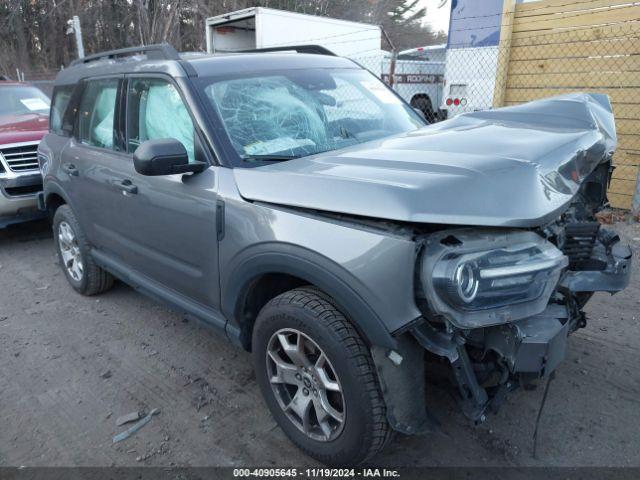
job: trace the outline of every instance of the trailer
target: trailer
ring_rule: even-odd
[[[381,30],[379,26],[318,16],[297,13],[262,7],[252,7],[206,19],[206,43],[208,53],[223,53],[297,45],[321,45],[337,55],[352,58],[359,55],[363,56],[379,51],[381,47]]]
[[[395,67],[392,53],[381,48],[382,32],[380,26],[326,17],[303,14],[262,7],[252,7],[212,17],[206,20],[206,44],[208,53],[229,53],[259,49],[272,49],[304,45],[319,45],[337,55],[352,59],[392,86],[406,101],[423,112],[429,120],[437,119],[437,107],[441,102],[444,67],[444,45],[432,47],[421,47],[401,52],[395,62]],[[439,61],[433,61],[435,55]]]
[[[421,110],[427,119],[432,122],[446,118],[445,113],[439,107],[443,100],[443,93],[446,50],[446,44],[439,44],[413,48],[399,52],[392,68],[390,54],[385,58],[382,70],[382,79],[391,86],[406,100],[415,108]],[[392,80],[390,72],[392,69],[394,73]]]

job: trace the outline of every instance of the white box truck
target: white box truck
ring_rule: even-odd
[[[446,44],[440,44],[413,48],[399,52],[396,59],[392,83],[390,74],[391,66],[391,58],[388,54],[383,63],[382,72],[382,79],[396,90],[413,107],[421,110],[429,121],[436,121],[446,118],[446,113],[438,109],[443,100],[443,93],[446,50]]]
[[[437,51],[421,48],[400,53],[407,54],[396,61],[394,82],[390,82],[391,62],[391,53],[381,49],[382,33],[380,26],[320,16],[310,15],[262,7],[252,7],[212,17],[206,20],[206,44],[208,53],[229,53],[256,49],[283,48],[289,46],[316,45],[326,48],[337,55],[353,59],[376,75],[392,85],[401,96],[414,107],[421,109],[429,120],[437,119],[437,107],[441,103],[444,62],[433,62],[431,58]],[[438,46],[443,53],[445,48]]]
[[[252,7],[206,19],[206,43],[208,53],[232,52],[246,50],[301,45],[321,45],[337,55],[352,58],[373,53],[381,49],[381,30],[379,26],[318,16],[297,13],[261,7]]]

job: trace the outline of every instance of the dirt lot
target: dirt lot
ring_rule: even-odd
[[[264,465],[308,465],[314,463],[294,448],[275,424],[262,401],[251,369],[249,355],[231,346],[211,332],[120,284],[99,298],[84,298],[71,291],[56,262],[47,223],[16,226],[0,233],[0,465],[56,466],[165,465],[215,466]],[[382,465],[495,465],[640,466],[640,270],[636,261],[631,287],[618,296],[599,295],[588,305],[589,325],[570,339],[570,351],[551,386],[541,426],[538,459],[532,458],[532,436],[536,412],[542,397],[542,390],[515,392],[499,414],[480,427],[470,425],[447,394],[433,386],[430,399],[442,429],[424,437],[399,437],[376,462]],[[125,428],[116,426],[116,417],[132,411],[158,408],[161,413],[133,437],[114,445],[111,437]],[[617,224],[617,230],[640,252],[640,225]]]

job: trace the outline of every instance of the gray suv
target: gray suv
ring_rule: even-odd
[[[38,148],[45,186],[39,202],[52,218],[56,246],[66,278],[79,293],[92,296],[110,288],[116,278],[220,330],[232,342],[251,352],[259,385],[274,418],[291,440],[307,454],[328,464],[352,464],[372,459],[395,431],[410,435],[427,432],[438,412],[427,412],[428,377],[444,365],[463,412],[474,422],[484,421],[511,391],[549,375],[564,358],[568,334],[587,324],[583,308],[595,291],[618,292],[628,284],[632,251],[594,218],[605,204],[617,134],[607,96],[574,94],[491,111],[469,113],[429,127],[399,96],[354,62],[308,46],[293,52],[252,52],[224,55],[180,55],[167,44],[108,52],[77,61],[57,76],[51,129]]]

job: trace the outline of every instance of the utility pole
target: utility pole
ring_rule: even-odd
[[[389,45],[391,49],[391,56],[389,76],[389,86],[393,89],[395,78],[395,72],[397,56],[397,50],[394,44],[391,40],[386,31],[381,24],[380,26],[381,32]]]
[[[68,28],[66,32],[68,34],[74,33],[75,36],[78,58],[84,58],[85,55],[84,50],[80,21],[79,17],[75,14],[72,19],[67,21]]]

